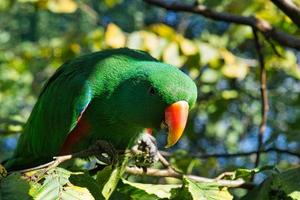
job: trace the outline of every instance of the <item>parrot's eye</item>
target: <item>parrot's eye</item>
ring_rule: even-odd
[[[151,86],[148,90],[149,94],[154,95],[156,94],[156,92],[154,88],[152,87]]]

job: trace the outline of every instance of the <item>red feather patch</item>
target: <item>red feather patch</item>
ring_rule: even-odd
[[[80,116],[78,119],[78,122],[75,128],[70,132],[63,145],[59,154],[60,155],[62,155],[71,154],[74,146],[80,142],[80,140],[89,134],[90,130],[90,124],[87,120]]]

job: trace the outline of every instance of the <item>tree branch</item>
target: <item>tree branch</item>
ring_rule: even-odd
[[[215,183],[221,185],[219,186],[232,187],[236,187],[248,189],[253,189],[254,185],[250,183],[248,183],[241,179],[233,180],[221,180],[208,178],[199,176],[191,175],[184,175],[169,169],[161,169],[147,168],[146,173],[142,168],[134,167],[126,167],[126,172],[130,174],[137,175],[147,176],[162,177],[171,177],[179,179],[181,179],[185,176],[197,182],[208,183]]]
[[[227,187],[231,187],[236,188],[236,187],[248,189],[252,189],[255,185],[250,183],[245,182],[243,179],[231,180],[223,180],[218,178],[214,179],[193,175],[186,175],[181,173],[174,170],[166,159],[159,153],[159,159],[162,164],[168,169],[163,169],[147,168],[146,172],[143,168],[133,167],[126,167],[126,172],[130,174],[136,175],[140,175],[160,177],[171,177],[181,179],[185,176],[195,181],[205,183],[215,183],[221,186]],[[88,149],[77,153],[66,155],[54,157],[54,160],[45,164],[32,168],[21,170],[17,172],[26,173],[31,171],[42,170],[33,175],[34,176],[39,178],[48,171],[56,167],[60,164],[68,160],[75,158],[79,158],[86,157],[99,154],[104,152],[97,150],[93,149]],[[128,153],[131,151],[118,151],[124,153]],[[11,173],[13,172],[8,172]]]
[[[263,136],[265,132],[267,124],[267,116],[269,108],[267,92],[267,78],[265,66],[264,62],[264,58],[262,53],[261,46],[258,35],[255,29],[253,28],[254,41],[260,67],[260,82],[261,102],[261,121],[259,129],[258,140],[258,145],[257,150],[255,163],[255,167],[259,166],[260,158],[260,150],[262,149],[263,145]]]
[[[293,0],[271,0],[274,4],[290,18],[299,28],[300,26],[300,9],[291,1]]]
[[[0,136],[8,136],[20,133],[22,132],[20,131],[6,130],[0,130]]]
[[[146,2],[153,5],[169,10],[176,11],[180,11],[192,13],[204,16],[204,17],[219,21],[223,21],[226,22],[239,24],[243,25],[247,25],[253,27],[267,37],[269,37],[281,44],[281,45],[294,48],[300,50],[300,38],[290,35],[289,34],[279,30],[274,27],[268,22],[264,20],[251,16],[252,17],[248,17],[222,12],[218,12],[210,9],[202,5],[183,4],[178,2],[169,3],[164,1],[158,0],[143,0]]]
[[[241,157],[250,156],[258,153],[257,149],[256,151],[243,152],[235,153],[225,153],[207,154],[188,154],[191,155],[192,157],[204,159],[215,157],[213,158],[224,158]],[[298,157],[300,158],[300,153],[294,152],[288,150],[275,148],[272,147],[264,150],[260,150],[259,153],[262,154],[268,153],[270,152],[274,152],[283,154],[287,154]],[[163,156],[168,157],[172,155],[169,152],[161,151],[160,152]]]

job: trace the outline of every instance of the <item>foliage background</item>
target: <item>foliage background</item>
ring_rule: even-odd
[[[0,0],[0,7],[0,161],[9,158],[15,146],[23,124],[28,117],[43,84],[59,66],[67,60],[83,54],[109,48],[127,47],[145,50],[158,59],[176,66],[188,74],[197,83],[199,94],[197,104],[190,115],[189,124],[183,138],[176,147],[170,150],[173,154],[170,159],[171,163],[185,173],[190,173],[213,178],[224,171],[232,171],[238,168],[253,168],[255,155],[235,157],[215,157],[201,158],[201,155],[212,154],[256,151],[258,145],[257,138],[259,125],[261,121],[261,109],[259,71],[251,27],[215,21],[196,15],[180,12],[167,11],[147,4],[140,0],[84,0],[80,1],[70,0]],[[268,79],[268,94],[270,109],[268,115],[267,128],[263,137],[264,148],[278,148],[300,153],[299,141],[300,121],[299,97],[300,87],[300,52],[294,49],[283,47],[274,42],[275,47],[281,56],[276,55],[270,44],[261,36]],[[293,35],[299,35],[299,29],[271,1],[255,0],[241,3],[237,0],[202,0],[201,3],[215,10],[248,16],[252,15],[268,21],[273,25]],[[270,151],[261,155],[260,166],[271,165],[281,170],[299,165],[299,157]],[[264,172],[255,177],[255,183],[261,183],[269,174]],[[247,190],[236,190],[232,193],[238,197],[245,195]],[[164,137],[161,133],[158,137],[159,148],[163,149]],[[150,179],[141,177],[139,181],[147,181]],[[187,0],[181,2],[194,3]]]

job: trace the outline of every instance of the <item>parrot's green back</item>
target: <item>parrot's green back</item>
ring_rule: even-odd
[[[12,159],[7,162],[5,166],[9,169],[17,169],[40,164],[51,160],[53,156],[78,151],[86,148],[98,139],[110,141],[117,149],[125,149],[131,140],[137,137],[144,127],[156,127],[163,119],[163,110],[167,104],[185,98],[190,105],[194,104],[196,97],[196,87],[190,79],[176,68],[159,62],[144,52],[124,48],[122,49],[110,50],[89,54],[70,61],[61,66],[47,82],[44,87],[22,133]],[[144,89],[155,86],[159,97],[145,96]],[[170,87],[166,83],[172,79],[176,80],[176,87]]]

